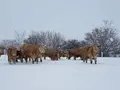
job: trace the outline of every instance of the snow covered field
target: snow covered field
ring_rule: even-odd
[[[43,60],[43,62],[38,64],[35,63],[34,65],[30,63],[27,64],[23,63],[24,64],[19,63],[15,65],[9,65],[7,61],[7,57],[5,56],[1,56],[0,61],[0,90],[120,90],[120,58],[98,58],[98,64],[92,64],[92,66],[89,62],[86,64],[79,60],[70,60],[62,59],[58,61]]]

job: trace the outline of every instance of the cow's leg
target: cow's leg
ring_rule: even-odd
[[[58,61],[56,60],[58,60],[57,56],[54,56],[54,60]]]
[[[68,57],[68,60],[70,60],[71,56],[70,54]]]
[[[36,62],[38,65],[38,58],[36,58]]]
[[[81,59],[84,63],[85,61],[85,60],[82,56]]]
[[[52,57],[49,58],[52,60]]]
[[[54,57],[53,59],[53,56],[50,57],[53,62]]]
[[[57,58],[60,59],[60,58],[61,57]]]
[[[16,58],[16,62],[18,62],[18,58]]]
[[[84,55],[83,57],[82,55],[81,60],[83,60],[83,62],[86,62],[87,57],[86,59]]]
[[[54,61],[54,57],[52,57],[52,61]]]
[[[18,60],[16,59],[17,64],[18,62]]]
[[[92,65],[92,58],[90,58],[90,62]]]
[[[87,61],[89,60],[85,59],[86,63],[87,63]]]
[[[74,56],[74,60],[76,60],[76,56]]]
[[[68,57],[68,59],[69,61],[71,57]]]
[[[82,59],[84,63],[86,61],[83,57]]]
[[[31,61],[30,57],[29,60],[30,61]]]
[[[29,58],[25,57],[25,61],[27,64],[27,59]]]
[[[34,64],[34,59],[32,57],[32,64]]]
[[[13,59],[13,63],[16,64],[16,59]]]
[[[16,62],[17,61],[13,60],[13,63],[16,64]]]
[[[55,61],[55,57],[53,55],[53,61]]]
[[[44,60],[46,60],[46,56],[44,56]]]
[[[42,58],[40,58],[40,62],[42,62]]]
[[[35,58],[35,62],[37,62],[37,58]]]
[[[55,60],[57,61],[57,58],[55,56],[54,59]]]
[[[56,61],[60,58],[60,55],[58,54],[54,56]]]
[[[55,61],[55,56],[52,57],[53,61]]]
[[[67,54],[66,59],[69,59],[69,55],[68,56]]]
[[[10,65],[13,63],[9,62]]]
[[[9,62],[10,65],[13,63]]]
[[[53,58],[54,62],[56,59],[54,55]]]
[[[23,63],[23,58],[21,58],[21,63]]]
[[[10,57],[9,59],[8,57],[8,63],[11,64],[12,64],[11,61]]]
[[[84,63],[86,60],[82,58],[81,61],[82,59]]]
[[[42,62],[42,55],[40,55],[40,62]],[[45,57],[45,59],[46,59],[46,58]]]
[[[60,55],[61,54],[57,53],[56,60],[60,59]]]
[[[34,60],[32,60],[32,64],[34,64]]]
[[[59,57],[58,58],[56,55],[55,60],[58,61]]]
[[[58,60],[58,57],[56,57],[56,60]]]
[[[97,58],[94,59],[95,63],[96,65],[97,63]]]

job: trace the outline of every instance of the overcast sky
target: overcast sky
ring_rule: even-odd
[[[59,32],[64,35],[67,39],[71,39],[72,38],[81,40],[84,39],[85,33],[87,32],[91,32],[91,31],[94,27],[99,26],[102,24],[102,20],[113,20],[115,28],[116,27],[119,31],[120,29],[120,10],[119,12],[120,6],[120,0],[0,0],[0,40],[5,39],[10,39],[15,37],[15,30],[19,32],[26,31],[26,35],[28,35],[32,29],[33,30],[37,31],[44,30],[55,30],[53,31]]]

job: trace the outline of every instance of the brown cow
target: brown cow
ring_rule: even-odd
[[[80,47],[78,48],[74,48],[70,50],[69,51],[69,55],[68,59],[70,59],[73,55],[75,61],[76,59],[76,57],[81,57],[81,53],[82,53],[81,49],[83,48]]]
[[[58,60],[59,56],[59,50],[52,48],[46,48],[45,50],[44,59],[46,59],[46,57],[50,57],[52,61],[53,60]]]
[[[40,46],[35,44],[23,44],[23,46],[21,48],[22,53],[24,58],[25,58],[26,63],[27,63],[27,59],[29,58],[33,59],[32,60],[33,65],[35,60],[38,64],[38,59],[40,56],[40,60],[42,63],[42,58],[40,50]]]
[[[69,55],[69,51],[67,50],[59,50],[59,60],[61,56],[62,57],[67,57],[68,59]]]
[[[17,48],[13,47],[9,47],[8,50],[8,60],[9,64],[13,64],[11,63],[13,60],[14,65],[16,63],[17,53]]]
[[[91,46],[83,47],[82,49],[81,58],[82,58],[84,62],[85,60],[87,64],[87,60],[90,59],[90,63],[92,64],[92,60],[96,61],[95,62],[96,65],[97,63],[97,57],[99,49],[100,48],[97,48],[101,46],[97,46],[93,45],[95,46]]]
[[[17,50],[17,57],[16,62],[18,62],[18,58],[23,64],[23,57],[22,52],[19,48],[19,50]]]

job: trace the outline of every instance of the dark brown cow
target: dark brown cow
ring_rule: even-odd
[[[81,53],[82,53],[80,46],[79,48],[74,48],[70,50],[69,51],[69,55],[68,59],[70,59],[73,55],[75,61],[77,57],[81,57]]]
[[[17,57],[16,61],[17,63],[19,59],[23,64],[23,58],[22,51],[21,50],[17,50]]]
[[[52,61],[53,60],[58,60],[59,56],[59,50],[52,48],[46,48],[45,51],[44,55],[44,59],[46,59],[46,57],[50,57]]]
[[[62,57],[67,57],[68,59],[69,55],[69,51],[67,50],[59,50],[59,60],[61,56]]]
[[[26,63],[27,63],[27,59],[29,58],[33,59],[32,60],[33,65],[35,60],[38,64],[38,59],[40,56],[40,60],[42,63],[42,58],[40,50],[40,46],[35,44],[23,44],[23,46],[21,48],[22,53],[24,58],[25,58]]]
[[[13,47],[9,47],[8,50],[8,61],[11,65],[13,60],[14,65],[16,63],[17,53],[17,48]]]

